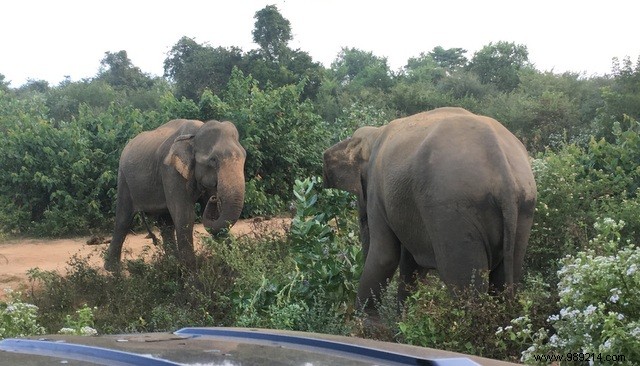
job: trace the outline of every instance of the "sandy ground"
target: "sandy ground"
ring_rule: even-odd
[[[28,287],[27,271],[33,268],[37,268],[48,271],[53,270],[65,273],[68,262],[75,254],[82,258],[88,257],[91,264],[101,268],[103,261],[100,253],[108,247],[108,241],[95,245],[88,245],[87,241],[96,239],[88,237],[66,239],[10,239],[0,243],[0,300],[5,299],[7,294],[3,289],[22,290]],[[231,233],[237,237],[265,230],[285,230],[291,219],[281,218],[274,218],[269,220],[240,220],[231,228]],[[153,250],[153,243],[146,233],[128,234],[123,247],[123,258],[136,258],[145,250]],[[196,225],[194,231],[194,237],[208,235],[201,225]],[[197,238],[193,243],[198,243]]]

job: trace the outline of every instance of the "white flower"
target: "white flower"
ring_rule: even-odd
[[[85,326],[81,328],[81,334],[83,335],[90,336],[95,335],[97,334],[97,330],[94,329],[94,328],[87,326]]]
[[[589,305],[584,311],[584,315],[587,316],[593,314],[597,309],[598,308],[592,305]]]
[[[617,294],[613,294],[610,298],[609,300],[613,303],[616,303],[619,299],[619,295]]]
[[[609,299],[612,303],[618,303],[616,302],[620,299],[619,294],[619,289],[617,288],[613,288],[615,289],[611,289],[612,295]]]
[[[631,276],[632,275],[636,272],[637,268],[637,267],[635,263],[631,265],[630,265],[626,272],[627,276]]]
[[[559,320],[559,315],[555,314],[554,314],[550,316],[549,315],[548,322],[550,322],[554,321],[554,322]]]
[[[60,329],[59,334],[74,334],[75,332],[75,330],[74,329],[65,327],[65,328]]]
[[[523,316],[521,316],[517,318],[512,320],[511,322],[514,324],[517,324],[526,320],[527,319]]]
[[[605,351],[611,349],[612,345],[613,342],[612,342],[611,338],[610,338],[605,341],[605,342],[601,347],[601,349]]]
[[[632,330],[631,330],[630,334],[635,337],[638,338],[640,338],[640,327],[636,327]]]
[[[521,356],[520,360],[521,362],[525,362],[527,357],[528,356],[536,352],[537,350],[537,348],[534,344],[527,349],[521,352]]]
[[[577,309],[572,309],[569,307],[567,308],[562,308],[560,311],[560,315],[562,319],[568,319],[573,318],[581,314],[581,312]]]

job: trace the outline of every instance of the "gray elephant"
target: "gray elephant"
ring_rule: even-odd
[[[239,217],[243,207],[245,190],[244,167],[246,152],[239,142],[239,135],[235,126],[230,122],[209,121],[205,123],[195,120],[180,119],[171,121],[154,130],[141,133],[130,141],[124,148],[119,161],[115,227],[105,260],[105,268],[112,271],[119,268],[122,246],[126,235],[131,228],[135,213],[142,212],[157,219],[165,246],[175,248],[177,256],[182,262],[191,265],[195,262],[193,243],[193,227],[196,214],[194,208],[195,202],[200,202],[204,208],[202,215],[203,225],[215,234],[235,223]]]
[[[441,279],[452,288],[472,285],[486,292],[488,285],[480,279],[483,273],[489,273],[489,286],[498,289],[511,288],[521,277],[523,260],[532,224],[536,198],[536,186],[526,150],[520,141],[496,120],[473,114],[461,108],[441,108],[395,120],[382,127],[361,127],[350,137],[324,151],[324,181],[326,187],[342,189],[356,194],[358,198],[361,238],[366,259],[357,294],[359,305],[371,304],[371,299],[378,296],[399,265],[401,284],[398,297],[403,301],[416,276],[431,270],[438,272]]]

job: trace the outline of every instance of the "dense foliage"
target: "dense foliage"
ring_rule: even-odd
[[[0,305],[0,337],[55,332],[63,328],[75,333],[170,330],[185,325],[227,325],[268,327],[360,335],[532,363],[546,363],[535,355],[588,352],[635,357],[640,346],[638,280],[640,225],[640,62],[614,60],[611,75],[596,76],[538,71],[529,63],[527,46],[501,41],[489,44],[469,57],[465,49],[438,47],[409,59],[401,70],[391,70],[385,57],[352,47],[343,48],[328,68],[314,61],[306,52],[288,47],[293,31],[274,5],[256,12],[253,36],[260,48],[248,51],[201,44],[187,37],[180,38],[164,59],[165,77],[149,77],[129,61],[126,51],[106,52],[95,77],[75,82],[66,80],[55,87],[37,79],[13,89],[0,73],[0,235],[55,236],[109,232],[113,223],[118,156],[128,139],[175,118],[230,120],[236,124],[247,152],[245,217],[280,214],[290,208],[295,212],[291,226],[282,233],[261,232],[255,237],[205,239],[196,270],[184,269],[160,248],[139,259],[127,260],[127,276],[106,274],[91,266],[87,258],[73,258],[65,274],[32,270],[32,280],[43,285],[21,296],[16,295]],[[526,260],[526,278],[516,298],[462,292],[453,298],[435,278],[420,284],[400,313],[390,290],[376,305],[382,322],[374,327],[353,306],[355,287],[363,264],[352,197],[342,192],[320,189],[322,174],[322,150],[364,125],[379,125],[398,117],[443,106],[458,106],[496,118],[521,139],[530,152],[538,189],[536,216]]]

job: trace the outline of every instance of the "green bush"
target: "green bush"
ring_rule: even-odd
[[[93,328],[94,324],[94,316],[93,312],[98,308],[91,308],[84,304],[81,309],[80,309],[75,312],[75,316],[69,315],[66,316],[65,325],[58,333],[64,334],[81,335],[89,336],[97,334],[97,330]]]
[[[436,348],[491,357],[502,356],[494,353],[496,340],[494,333],[497,326],[508,323],[513,316],[515,306],[510,303],[506,297],[493,297],[488,294],[476,293],[472,290],[467,290],[453,296],[442,282],[436,276],[428,279],[430,284],[420,283],[414,293],[406,300],[406,310],[399,324],[400,335],[403,341],[410,344],[426,347]]]
[[[268,216],[273,215],[282,211],[284,206],[283,200],[279,196],[266,194],[263,190],[259,181],[255,179],[251,179],[246,182],[245,189],[245,197],[242,216],[244,218],[260,216]]]
[[[624,222],[606,218],[594,224],[597,235],[590,243],[589,248],[574,255],[570,255],[563,259],[563,266],[559,273],[559,312],[548,317],[552,333],[541,327],[532,338],[533,344],[522,354],[522,361],[534,364],[548,364],[549,359],[540,359],[539,355],[566,355],[577,352],[596,356],[591,362],[597,364],[608,363],[606,356],[624,356],[624,360],[618,358],[617,364],[636,364],[640,356],[640,270],[640,249],[630,242],[622,239],[621,230],[624,226]],[[522,337],[522,329],[512,330],[514,336]],[[579,361],[588,364],[583,356]]]
[[[526,267],[529,272],[543,273],[547,282],[557,283],[556,272],[559,268],[560,260],[564,255],[574,254],[589,247],[589,239],[595,236],[594,224],[598,218],[604,216],[628,222],[622,230],[623,235],[635,241],[640,240],[640,223],[637,219],[637,214],[640,210],[639,188],[640,182],[640,139],[640,123],[629,119],[627,128],[623,129],[620,124],[615,124],[613,135],[617,137],[615,143],[593,139],[584,147],[573,144],[566,145],[558,152],[548,151],[534,159],[532,164],[538,188],[538,198],[532,231],[526,258]]]
[[[308,178],[303,181],[297,180],[294,189],[296,214],[292,222],[286,242],[286,251],[278,258],[276,270],[271,272],[260,265],[265,271],[255,278],[250,287],[237,288],[235,296],[239,312],[236,325],[243,326],[266,327],[322,332],[333,332],[346,333],[349,328],[348,320],[353,316],[353,305],[357,284],[363,265],[363,261],[357,234],[358,230],[353,209],[353,198],[345,192],[330,190],[319,191],[320,178]]]
[[[90,304],[93,316],[93,327],[104,334],[128,332],[166,331],[192,325],[210,326],[230,323],[231,304],[228,295],[232,285],[226,272],[228,267],[216,260],[210,260],[208,251],[198,253],[198,271],[187,270],[173,257],[159,251],[151,255],[143,254],[141,258],[124,261],[125,274],[106,274],[89,263],[90,257],[84,258],[74,257],[68,264],[66,274],[62,275],[56,272],[33,270],[30,274],[30,279],[38,284],[29,295],[30,300],[42,310],[40,321],[46,329],[54,331],[65,327],[76,329],[78,324],[86,325],[87,318],[68,318],[83,304]]]
[[[319,189],[321,182],[317,177],[295,182],[296,214],[287,235],[263,232],[257,236],[221,239],[205,239],[205,247],[198,255],[198,268],[187,272],[171,257],[161,253],[126,262],[127,276],[104,274],[89,265],[88,258],[73,258],[65,276],[52,272],[32,271],[32,280],[42,282],[31,294],[31,300],[43,310],[40,320],[49,329],[71,328],[77,330],[89,317],[71,316],[81,304],[92,304],[93,328],[103,333],[169,330],[184,326],[228,325],[288,329],[339,334],[359,334],[393,341],[395,332],[403,342],[504,358],[520,350],[521,344],[498,344],[494,328],[508,324],[509,319],[526,312],[521,304],[534,302],[528,308],[546,314],[532,296],[526,297],[515,305],[505,299],[469,293],[452,298],[438,281],[420,288],[408,301],[406,313],[398,315],[393,283],[377,307],[383,315],[383,328],[372,329],[353,308],[357,283],[363,267],[353,197],[341,191]]]
[[[0,302],[0,339],[11,337],[20,337],[43,334],[45,333],[45,329],[38,324],[38,307],[32,304],[26,303],[20,299],[21,293],[9,293],[7,302]]]
[[[222,103],[213,103],[219,118],[233,121],[239,129],[242,144],[247,152],[245,171],[247,181],[251,181],[256,192],[261,192],[268,196],[276,196],[282,203],[290,200],[295,178],[320,174],[322,165],[322,151],[327,147],[330,134],[326,125],[314,111],[312,103],[301,99],[305,83],[274,88],[266,87],[264,91],[259,89],[256,81],[250,76],[245,76],[235,68],[228,85],[227,91],[222,97]]]
[[[306,178],[304,181],[296,180],[294,190],[296,198],[296,214],[292,222],[289,238],[294,254],[294,259],[304,276],[303,285],[299,290],[302,294],[309,293],[306,297],[312,299],[316,293],[322,292],[330,303],[350,302],[355,296],[357,285],[364,263],[358,235],[359,230],[354,214],[355,202],[353,197],[346,192],[330,189],[318,191],[318,186],[322,184],[320,178]]]
[[[118,160],[121,150],[128,139],[155,123],[152,115],[145,115],[134,109],[112,105],[107,111],[97,112],[85,106],[81,107],[78,117],[70,122],[57,122],[32,109],[21,111],[30,114],[25,116],[19,114],[2,120],[2,126],[6,138],[0,148],[0,230],[16,234],[56,236],[75,234],[84,234],[91,231],[111,228],[113,214]]]

